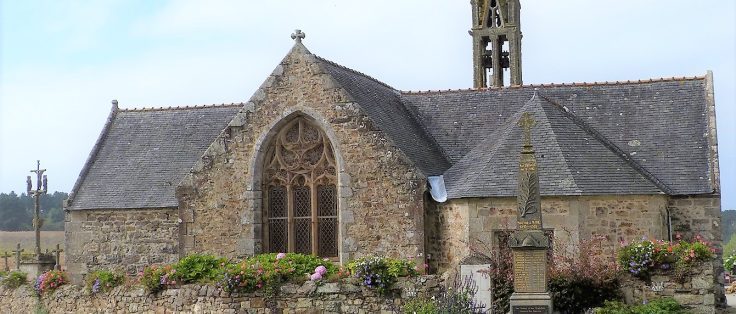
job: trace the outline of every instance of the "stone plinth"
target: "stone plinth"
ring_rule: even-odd
[[[521,248],[513,248],[514,292],[510,298],[510,309],[512,314],[534,314],[538,313],[551,314],[553,311],[552,301],[547,289],[547,281],[546,267],[547,263],[546,254],[546,247]]]
[[[22,260],[19,267],[21,271],[27,273],[27,277],[30,281],[37,277],[44,272],[53,269],[56,263],[52,255],[47,255],[43,254],[37,258],[35,256],[29,260]]]
[[[545,293],[514,293],[510,298],[510,309],[512,314],[551,314],[553,308],[552,299],[548,293],[544,292]]]

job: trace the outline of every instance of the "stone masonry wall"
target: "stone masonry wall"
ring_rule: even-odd
[[[543,224],[545,229],[553,229],[557,247],[564,247],[568,244],[577,244],[581,238],[587,239],[594,235],[604,236],[609,242],[605,253],[612,256],[619,245],[619,240],[633,240],[646,236],[650,238],[663,239],[667,237],[666,213],[667,197],[659,195],[621,195],[617,196],[592,196],[542,197]],[[439,206],[439,230],[432,231],[440,236],[440,252],[429,252],[441,258],[439,269],[443,271],[454,267],[457,263],[474,250],[481,250],[498,246],[494,233],[498,231],[516,229],[516,199],[511,197],[503,198],[483,198],[451,200]]]
[[[428,206],[427,216],[428,258],[428,263],[431,270],[438,270],[442,272],[449,269],[464,257],[470,254],[468,243],[469,243],[468,222],[468,201],[460,199],[458,200],[453,200],[434,206]]]
[[[81,283],[83,276],[90,271],[97,269],[116,269],[135,274],[146,266],[158,263],[170,263],[178,260],[178,236],[179,232],[178,211],[174,209],[143,209],[139,210],[119,209],[112,210],[97,210],[71,211],[66,214],[65,231],[65,247],[66,261],[64,267],[71,275],[71,280],[76,283]]]
[[[338,168],[338,193],[340,260],[346,261],[370,254],[380,254],[397,257],[424,257],[424,230],[422,197],[425,190],[425,178],[382,132],[374,127],[372,122],[316,61],[315,57],[300,44],[296,44],[292,50],[204,155],[177,190],[180,206],[180,214],[184,223],[181,233],[183,252],[209,252],[229,257],[241,257],[261,252],[262,222],[261,162],[272,136],[291,118],[301,114],[324,131],[332,144]]]
[[[715,261],[711,263],[703,263],[694,268],[682,282],[678,281],[673,271],[656,271],[652,274],[651,281],[647,282],[626,273],[622,278],[621,287],[626,303],[631,304],[640,304],[646,300],[664,297],[672,297],[681,304],[689,308],[692,313],[699,314],[706,314],[717,313],[717,309],[725,307],[725,298],[722,287],[714,279],[714,272],[717,272],[719,262]]]
[[[66,285],[43,297],[39,303],[34,293],[26,286],[11,290],[0,287],[0,308],[5,313],[34,313],[39,306],[51,313],[255,313],[393,313],[408,299],[414,296],[425,297],[439,289],[441,281],[433,276],[421,276],[412,279],[400,278],[393,295],[386,297],[379,296],[375,292],[350,281],[335,283],[328,283],[318,286],[309,281],[302,285],[286,284],[282,286],[276,296],[268,297],[259,293],[241,294],[219,291],[215,286],[199,285],[188,285],[175,289],[168,289],[155,294],[146,294],[141,287],[118,287],[107,293],[92,295],[79,286]]]
[[[690,238],[700,235],[709,241],[715,242],[719,244],[723,241],[721,229],[721,211],[720,196],[716,195],[711,196],[693,197],[672,197],[667,204],[672,216],[672,225],[673,233],[680,233],[683,237]]]

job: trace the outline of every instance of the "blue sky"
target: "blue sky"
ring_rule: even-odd
[[[25,176],[39,158],[48,172],[51,190],[70,191],[109,113],[111,99],[118,99],[121,107],[150,107],[245,102],[293,44],[289,36],[298,27],[307,34],[304,44],[314,53],[363,72],[402,90],[450,89],[472,87],[469,1],[385,0],[366,1],[326,0],[300,1],[129,1],[20,1],[0,0],[0,192],[23,191]],[[736,1],[709,0],[695,1],[575,0],[543,1],[522,0],[523,62],[524,83],[583,82],[648,79],[661,77],[705,75],[707,69],[714,72],[724,209],[736,209],[736,138],[730,135],[736,134],[736,37]]]

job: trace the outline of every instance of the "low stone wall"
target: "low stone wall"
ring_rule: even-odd
[[[224,292],[213,286],[203,285],[187,285],[174,289],[168,289],[155,294],[147,294],[140,286],[118,287],[109,292],[92,295],[79,286],[66,285],[43,297],[40,302],[31,289],[27,286],[11,290],[0,287],[0,313],[32,313],[38,308],[42,308],[51,313],[390,313],[401,308],[403,301],[414,296],[425,296],[437,291],[442,283],[437,276],[421,276],[413,278],[400,278],[392,295],[385,297],[378,295],[375,291],[362,286],[354,278],[335,283],[325,283],[319,286],[309,281],[302,285],[288,284],[282,285],[275,296],[267,296],[262,293],[241,294]]]
[[[621,288],[627,304],[640,304],[646,300],[664,297],[672,297],[681,304],[691,309],[693,313],[718,313],[719,308],[725,308],[726,302],[722,281],[715,279],[723,276],[714,276],[714,271],[718,269],[714,263],[704,263],[690,270],[682,282],[677,280],[675,272],[658,270],[651,275],[651,282],[647,282],[630,275],[623,276]]]

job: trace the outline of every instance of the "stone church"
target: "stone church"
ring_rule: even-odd
[[[367,75],[311,53],[302,42],[306,35],[298,30],[291,36],[296,43],[248,102],[226,105],[131,109],[118,108],[116,101],[65,206],[66,267],[76,282],[93,269],[121,269],[133,273],[152,263],[170,263],[192,252],[207,252],[234,258],[266,252],[295,252],[318,255],[341,263],[370,254],[416,259],[439,272],[450,270],[473,254],[474,246],[497,247],[505,245],[499,236],[516,227],[516,186],[522,133],[517,124],[522,114],[529,111],[537,122],[531,134],[538,161],[544,225],[557,241],[575,242],[596,235],[605,236],[609,252],[615,251],[620,240],[700,235],[720,243],[720,189],[712,75],[617,82],[523,85],[520,1],[472,0],[473,89],[417,92],[402,91]]]

